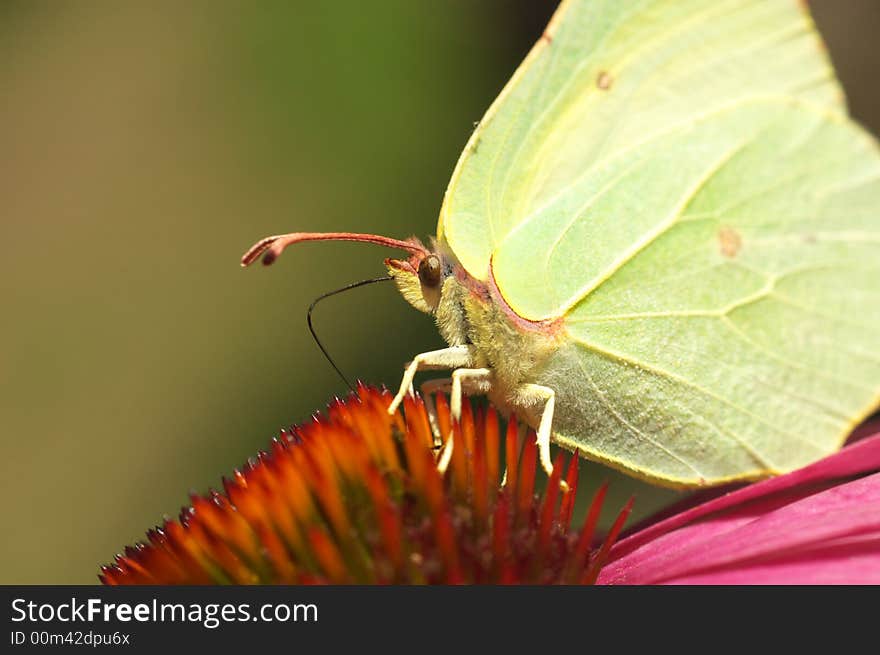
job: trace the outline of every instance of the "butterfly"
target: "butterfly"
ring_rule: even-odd
[[[851,429],[880,403],[880,157],[875,139],[848,117],[844,95],[804,2],[793,0],[564,0],[541,37],[474,130],[456,166],[443,201],[436,236],[428,243],[357,233],[295,233],[264,238],[247,252],[241,263],[272,262],[290,244],[310,240],[355,240],[405,250],[406,258],[384,260],[403,297],[415,308],[433,315],[448,348],[415,355],[388,410],[394,413],[421,369],[450,369],[451,376],[422,384],[425,396],[448,391],[453,415],[460,415],[462,395],[485,394],[500,409],[515,412],[536,428],[541,464],[549,472],[551,442],[650,482],[673,487],[697,487],[758,478],[798,468],[839,448]],[[452,450],[448,441],[439,466]]]

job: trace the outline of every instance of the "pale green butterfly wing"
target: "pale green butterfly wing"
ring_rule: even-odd
[[[462,154],[448,188],[437,233],[450,244],[466,269],[479,279],[486,279],[490,254],[499,248],[509,232],[559,192],[576,184],[584,173],[601,165],[603,161],[653,137],[745,99],[766,96],[796,96],[843,114],[842,95],[808,16],[795,0],[571,0],[562,3],[547,31],[486,114]]]
[[[547,383],[557,389],[556,440],[644,477],[675,484],[715,482],[791,469],[835,449],[854,422],[876,405],[880,388],[880,211],[880,161],[873,141],[847,120],[841,94],[809,18],[793,0],[717,2],[657,1],[637,2],[566,2],[544,38],[489,112],[457,165],[441,215],[440,235],[472,275],[485,280],[491,268],[502,295],[519,315],[532,319],[563,319],[570,341],[551,361]]]
[[[565,324],[573,343],[565,350],[566,370],[586,381],[583,392],[560,401],[560,425],[572,426],[577,412],[581,428],[560,435],[561,442],[646,476],[683,484],[719,481],[788,470],[817,459],[838,447],[855,422],[876,406],[880,392],[880,161],[873,143],[859,129],[799,108],[781,108],[764,124],[755,118],[742,122],[762,126],[743,146],[738,141],[724,158],[676,201],[675,218],[566,313]],[[671,161],[649,156],[643,176],[661,175]],[[648,191],[646,201],[663,200],[663,194]],[[725,133],[735,142],[738,131],[731,125]]]

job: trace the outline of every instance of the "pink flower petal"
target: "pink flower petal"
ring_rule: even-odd
[[[790,565],[804,559],[807,553],[819,553],[834,544],[880,541],[880,474],[875,474],[796,499],[788,494],[788,503],[769,505],[757,500],[761,508],[747,507],[742,511],[696,524],[662,535],[628,556],[606,566],[602,573],[601,582],[613,584],[653,584],[680,581],[699,576],[714,582],[713,574],[752,566],[756,576],[769,561]],[[750,583],[779,582],[780,572],[770,567],[765,576],[748,579]],[[875,579],[880,580],[880,550],[875,550],[873,556],[876,567]],[[788,579],[784,582],[801,582],[797,579]],[[817,560],[813,563],[818,567],[823,563]]]
[[[671,580],[668,584],[835,584],[880,584],[880,536],[875,535],[866,539],[830,543],[814,550],[806,550],[796,555],[739,564],[735,567],[696,573]]]
[[[698,519],[756,498],[784,492],[797,486],[849,477],[880,469],[880,433],[863,439],[826,458],[788,474],[772,478],[735,490],[647,527],[618,542],[611,552],[610,561],[619,559],[660,535],[692,522]]]
[[[880,582],[880,474],[850,481],[846,480],[880,468],[880,433],[863,440],[806,468],[733,491],[652,525],[617,543],[598,583],[645,584],[664,582],[748,582],[752,583],[842,581]],[[811,565],[816,569],[808,576],[802,572]]]

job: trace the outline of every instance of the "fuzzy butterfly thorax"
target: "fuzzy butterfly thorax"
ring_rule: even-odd
[[[520,317],[508,304],[495,283],[490,269],[487,282],[483,282],[470,275],[444,247],[437,246],[427,254],[416,254],[404,260],[387,259],[386,266],[402,295],[413,307],[433,316],[441,336],[451,346],[471,346],[475,352],[474,366],[492,369],[493,383],[489,397],[497,406],[510,412],[518,410],[532,423],[537,423],[538,411],[532,411],[531,404],[517,397],[516,390],[524,383],[543,379],[551,374],[544,369],[551,356],[564,342],[561,321],[533,321]],[[420,280],[419,269],[430,255],[441,261],[442,281],[435,287]]]

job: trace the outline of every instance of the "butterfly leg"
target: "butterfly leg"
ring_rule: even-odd
[[[453,371],[451,378],[450,401],[450,411],[454,420],[459,420],[461,416],[462,400],[463,393],[470,395],[480,395],[485,394],[491,389],[491,370],[483,368],[476,369],[460,368]],[[454,443],[454,432],[449,433],[438,463],[438,471],[444,473],[451,459]]]
[[[434,395],[439,392],[445,393],[449,393],[451,389],[452,378],[443,378],[425,381],[420,387],[420,391],[425,404],[431,430],[433,435],[435,448],[441,446],[443,441],[439,426],[434,399]]]
[[[441,474],[445,473],[451,459],[453,440],[451,433],[444,444],[440,430],[433,395],[438,392],[448,393],[451,389],[452,381],[450,377],[441,379],[429,380],[421,385],[420,390],[425,404],[430,426],[432,431],[435,449],[441,449],[437,463],[437,469]]]
[[[432,369],[453,369],[472,365],[473,359],[470,346],[455,346],[419,354],[414,357],[411,363],[407,366],[398,392],[389,406],[388,413],[394,414],[408,391],[411,389],[413,380],[417,371]]]
[[[434,395],[439,392],[450,394],[453,381],[451,377],[447,378],[435,379],[424,382],[420,387],[420,392],[423,399],[434,439],[435,447],[442,445],[443,439],[440,430],[434,399]],[[475,386],[466,379],[462,380],[462,393],[467,396],[484,394],[488,391],[488,387],[479,383]]]
[[[467,389],[467,395],[478,395],[485,394],[491,389],[492,370],[484,368],[459,368],[454,370],[451,376],[452,383],[450,393],[450,407],[452,418],[457,421],[461,418],[463,387],[463,382]]]
[[[552,424],[555,402],[555,391],[548,387],[535,384],[525,384],[517,389],[517,396],[520,403],[528,405],[543,403],[543,408],[537,431],[537,442],[541,464],[548,476],[552,474],[553,466],[550,454],[550,438],[552,431]]]
[[[454,378],[449,378],[430,380],[421,385],[420,389],[424,400],[435,442],[435,447],[442,446],[442,450],[438,462],[438,469],[441,473],[445,472],[451,459],[454,437],[451,432],[444,443],[440,432],[433,395],[438,392],[447,392],[458,397],[459,415],[461,408],[461,395],[478,395],[486,393],[490,387],[487,379],[489,371],[485,369],[458,369],[463,372],[457,375],[458,370],[453,373]],[[457,387],[455,381],[456,377],[459,381]]]

